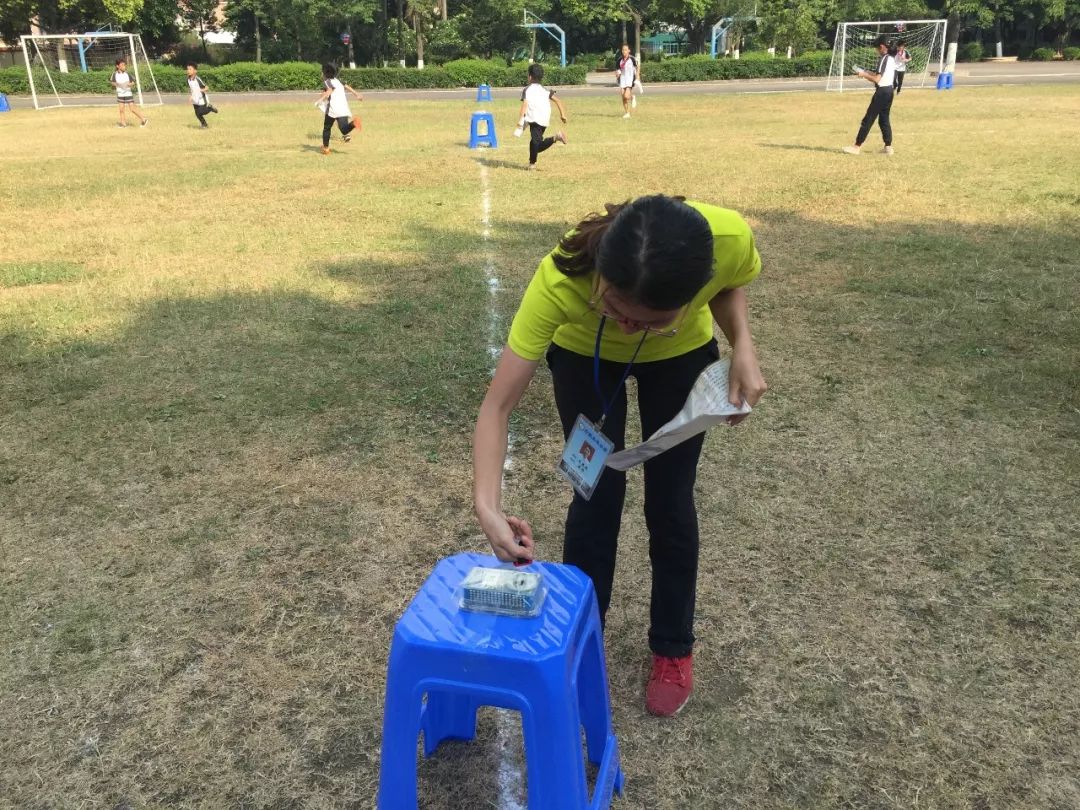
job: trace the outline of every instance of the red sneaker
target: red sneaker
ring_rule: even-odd
[[[678,658],[654,655],[652,670],[646,689],[646,708],[653,715],[665,717],[673,716],[679,712],[689,699],[693,687],[692,654]]]

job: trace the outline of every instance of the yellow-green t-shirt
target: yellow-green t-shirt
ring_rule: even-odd
[[[579,354],[589,356],[593,354],[601,317],[587,307],[594,288],[596,271],[573,277],[565,275],[555,264],[552,254],[548,254],[541,262],[526,291],[511,326],[508,342],[510,349],[526,360],[541,360],[551,343]],[[707,204],[687,201],[689,205],[701,213],[709,223],[714,239],[713,277],[692,300],[675,336],[665,337],[650,334],[642,345],[637,362],[655,361],[679,356],[702,346],[713,338],[713,319],[708,303],[720,292],[745,285],[760,273],[761,261],[748,225],[736,212]],[[625,334],[610,319],[605,325],[600,351],[602,359],[629,362],[641,338],[641,333]]]

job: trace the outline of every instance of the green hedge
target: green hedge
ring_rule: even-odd
[[[1080,59],[1080,47],[1066,47],[1062,49],[1063,58],[1067,61],[1072,61]]]
[[[968,62],[979,61],[982,59],[984,52],[983,46],[978,42],[970,42],[959,46],[957,56],[958,60]]]
[[[13,67],[0,69],[0,92],[12,95],[27,95],[30,93],[25,69]]]
[[[1055,58],[1056,54],[1053,48],[1043,47],[1041,48],[1036,48],[1031,54],[1031,59],[1035,61],[1051,61]]]
[[[701,55],[669,58],[642,66],[644,82],[677,82],[711,80],[809,77],[827,75],[831,58],[830,51],[813,51],[792,59],[755,53],[738,60],[727,58],[714,59]],[[484,82],[498,87],[520,87],[526,83],[527,63],[521,62],[508,66],[500,60],[454,60],[441,67],[430,67],[423,70],[392,68],[343,69],[340,74],[343,81],[359,89],[417,89],[471,87]],[[237,63],[200,68],[200,74],[213,92],[299,90],[318,91],[322,85],[319,65],[292,62],[276,64]],[[108,70],[86,73],[52,74],[59,93],[111,93]],[[583,84],[589,64],[574,64],[565,68],[545,65],[545,84],[556,86]],[[153,73],[162,92],[183,93],[187,91],[184,69],[175,66],[156,65]],[[29,89],[24,68],[0,69],[0,93],[27,94]],[[43,74],[37,80],[39,93],[47,84]]]
[[[692,56],[668,59],[643,68],[643,80],[647,83],[734,79],[784,78],[828,75],[831,58],[831,52],[810,52],[797,58],[772,57],[739,59],[725,58],[713,59],[707,56]]]
[[[522,63],[508,67],[503,63],[474,60],[458,60],[443,67],[425,69],[377,68],[344,69],[339,73],[343,81],[358,89],[414,89],[471,87],[485,81],[494,86],[523,86],[526,82],[526,64]],[[212,92],[302,90],[317,91],[321,89],[321,70],[317,64],[291,62],[276,64],[239,63],[199,68],[199,72]],[[110,70],[89,72],[53,73],[52,77],[58,92],[64,94],[112,93],[109,83]],[[187,93],[185,69],[169,65],[155,65],[154,76],[160,90],[166,93]],[[25,68],[0,68],[0,92],[16,95],[29,94],[29,88]],[[585,66],[546,67],[545,83],[553,85],[584,84],[586,72]],[[35,70],[35,81],[39,94],[50,89],[44,71]]]
[[[504,87],[523,86],[527,81],[528,62],[518,62],[508,67],[500,60],[455,60],[446,63],[442,68],[454,79],[458,86],[472,87],[482,83]],[[562,85],[583,84],[588,70],[586,65],[570,65],[564,68],[556,65],[544,65],[544,85]]]

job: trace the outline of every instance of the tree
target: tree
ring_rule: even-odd
[[[358,25],[372,22],[375,18],[376,0],[308,0],[309,13],[312,18],[326,21],[337,30],[334,34],[335,38],[342,33],[349,34],[349,41],[347,45],[347,58],[350,65],[355,64],[353,29]]]
[[[217,31],[217,16],[218,0],[183,0],[179,4],[180,16],[189,28],[197,30],[202,46],[204,57],[209,59],[209,54],[205,37],[206,31]]]
[[[176,24],[177,10],[177,0],[144,0],[143,5],[134,22],[136,30],[142,35],[144,44],[154,52],[161,53],[179,42],[179,31]]]
[[[254,58],[257,63],[262,62],[262,28],[269,18],[270,4],[267,0],[229,0],[225,8],[226,20],[231,29],[237,32],[239,38],[247,41],[250,31],[250,40],[254,45]]]
[[[661,21],[684,29],[687,33],[688,49],[690,53],[704,53],[706,49],[705,42],[714,24],[724,17],[733,14],[744,13],[741,5],[746,5],[751,9],[753,0],[738,3],[725,0],[651,0],[647,8],[649,20]]]
[[[468,50],[473,53],[489,57],[496,53],[508,53],[527,40],[526,29],[521,28],[525,8],[540,15],[548,9],[548,3],[531,0],[475,0],[466,5],[461,14],[455,17],[455,21]]]
[[[827,14],[828,6],[827,0],[766,0],[758,7],[762,20],[762,34],[766,41],[778,50],[786,50],[789,46],[795,54],[814,47],[818,39],[818,33]]]
[[[583,23],[614,21],[623,21],[632,20],[634,27],[633,51],[640,59],[640,38],[641,28],[649,6],[649,0],[562,0],[562,8]]]
[[[413,29],[416,43],[417,63],[417,69],[422,70],[424,66],[424,47],[427,33],[433,25],[437,12],[428,0],[415,1],[409,3],[404,15]]]
[[[50,0],[0,0],[0,33],[7,41],[29,32],[32,20],[44,33],[59,33],[80,32],[96,28],[100,25],[110,23],[123,27],[133,21],[142,9],[144,0]]]
[[[37,16],[41,19],[37,12],[37,8],[39,4],[36,0],[0,0],[0,38],[9,43],[16,41],[18,36],[28,33],[30,29],[30,20]],[[42,26],[47,24],[43,19]]]

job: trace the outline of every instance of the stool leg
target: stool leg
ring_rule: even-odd
[[[380,786],[377,804],[378,810],[417,810],[417,765],[416,748],[421,716],[421,694],[407,678],[403,678],[404,668],[399,649],[395,643],[392,647],[388,671],[380,766]]]
[[[611,730],[611,717],[607,681],[602,649],[602,639],[594,632],[587,641],[577,676],[577,696],[580,714],[586,737],[588,758],[589,762],[600,766]]]
[[[430,756],[442,741],[448,739],[472,740],[476,733],[476,717],[478,704],[467,696],[446,691],[429,691],[420,724],[424,734],[424,757]]]
[[[528,774],[528,807],[546,810],[583,810],[588,807],[587,784],[581,749],[580,719],[576,704],[576,698],[569,684],[560,679],[530,690],[528,710],[523,713],[525,744]]]

